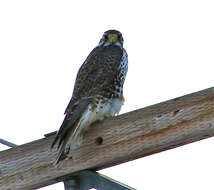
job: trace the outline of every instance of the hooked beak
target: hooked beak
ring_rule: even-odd
[[[113,43],[117,42],[118,40],[116,35],[109,35],[108,40],[108,42],[112,44]]]

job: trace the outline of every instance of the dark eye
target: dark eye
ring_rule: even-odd
[[[108,40],[108,36],[106,35],[104,35],[104,40]]]
[[[118,37],[119,38],[123,37],[122,36],[119,32]]]

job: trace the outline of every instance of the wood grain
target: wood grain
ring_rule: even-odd
[[[73,151],[73,158],[59,164],[57,168],[52,165],[56,157],[56,150],[50,150],[50,146],[53,140],[54,136],[42,139],[0,152],[0,190],[13,190],[18,189],[27,190],[41,187],[61,181],[67,175],[86,169],[93,169],[97,170],[115,165],[166,150],[209,137],[214,136],[214,87],[208,89],[181,97],[131,112],[109,119],[107,119],[103,122],[92,125],[84,138],[84,141],[80,148]],[[97,143],[97,137],[104,140]]]

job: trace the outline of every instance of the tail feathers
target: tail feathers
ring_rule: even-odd
[[[64,148],[65,147],[64,143],[60,150],[54,163],[54,165],[57,165],[60,161],[64,160],[67,156],[67,155]]]
[[[70,142],[72,141],[71,147],[72,147],[78,143],[79,139],[81,139],[81,130],[78,129],[80,125],[81,121],[81,117],[87,108],[91,101],[91,99],[87,98],[89,99],[83,99],[77,103],[73,105],[73,106],[71,109],[70,108],[71,112],[67,112],[64,120],[53,142],[51,146],[51,148],[53,148],[55,144],[59,141],[57,149],[60,149],[56,160],[55,163],[56,165],[60,161],[66,158],[68,153],[69,153]]]
[[[70,152],[70,150],[73,150],[78,147],[81,143],[83,138],[82,133],[83,131],[81,130],[77,130],[80,132],[74,136],[73,134],[68,140],[67,140],[63,142],[62,146],[61,146],[58,154],[56,159],[54,163],[54,165],[56,165],[61,161],[67,158],[68,158],[68,156]],[[80,125],[75,126],[78,128],[79,128]]]

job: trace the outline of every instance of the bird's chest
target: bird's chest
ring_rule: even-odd
[[[125,80],[126,75],[128,70],[128,57],[126,52],[123,48],[123,52],[122,59],[120,65],[120,72],[119,77],[122,84],[122,86]]]
[[[119,98],[122,94],[123,89],[123,85],[125,80],[128,68],[128,60],[126,51],[124,49],[123,54],[120,64],[118,68],[118,73],[114,80],[114,87],[113,85],[114,91],[114,97]]]
[[[109,99],[101,98],[102,99],[97,98],[89,107],[89,109],[93,115],[93,119],[96,120],[101,120],[105,118],[106,117],[111,117],[118,113],[119,113],[120,110],[122,105],[123,105],[124,100],[122,96],[120,97],[122,98],[114,98],[110,100]]]

